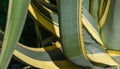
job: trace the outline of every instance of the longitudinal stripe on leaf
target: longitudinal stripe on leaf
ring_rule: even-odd
[[[99,20],[101,18],[103,11],[104,0],[100,0],[99,12]]]
[[[104,25],[107,18],[107,16],[109,11],[111,0],[108,0],[107,3],[106,8],[102,17],[101,18],[99,22],[99,26],[100,28]]]
[[[117,55],[120,56],[120,51],[111,50],[107,50],[108,53],[114,56],[116,55],[117,57]]]

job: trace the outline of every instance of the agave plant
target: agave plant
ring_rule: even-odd
[[[65,68],[72,69],[119,69],[120,67],[120,51],[119,42],[120,44],[119,36],[120,32],[119,31],[120,26],[119,25],[119,19],[120,15],[117,13],[120,11],[119,6],[120,1],[118,0],[30,0],[20,1],[14,0],[10,0],[9,3],[8,16],[6,29],[4,37],[4,33],[1,29],[0,31],[0,35],[1,41],[3,38],[2,50],[0,60],[0,68],[2,69],[6,69],[8,65],[12,55],[14,54],[19,60],[37,68],[50,69],[48,68],[55,69],[67,69]],[[37,48],[35,48],[19,43],[18,41],[24,25],[27,12],[27,8],[29,11],[30,17],[34,20],[33,23],[35,24],[35,28],[37,36],[38,44]],[[47,36],[43,41],[44,36],[43,38],[42,34],[46,35],[43,30],[42,32],[40,28],[41,27],[49,31],[49,35],[51,32],[52,34],[49,39]]]

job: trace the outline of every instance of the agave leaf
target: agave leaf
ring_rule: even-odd
[[[7,24],[5,35],[3,42],[1,55],[0,60],[0,68],[2,69],[6,69],[11,58],[17,42],[19,40],[20,34],[24,25],[25,20],[27,12],[28,5],[30,1],[31,0],[18,0],[20,1],[16,0],[10,0],[9,3],[8,15]]]
[[[80,12],[82,11],[81,6],[82,8],[82,3],[81,1],[83,0],[60,0],[59,3],[59,9],[60,13],[59,11],[60,17],[60,22],[59,20],[60,24],[60,30],[61,34],[62,44],[63,51],[65,55],[69,60],[78,65],[87,66],[92,66],[92,65],[87,58],[84,53],[85,53],[83,49],[85,49],[81,46],[83,45],[79,42],[81,42],[81,37],[80,37],[82,33],[79,32],[82,31],[81,26],[80,28],[81,24],[80,25],[81,21],[81,16],[78,16],[82,14]],[[67,5],[68,4],[70,5]]]
[[[108,16],[104,25],[102,29],[101,27],[101,37],[103,42],[108,49],[114,50],[118,50],[119,52],[120,48],[119,46],[120,42],[120,38],[119,40],[120,32],[119,30],[120,28],[119,22],[120,14],[118,14],[120,11],[120,10],[119,8],[118,10],[120,1],[118,0],[111,0],[110,11],[109,10]]]

